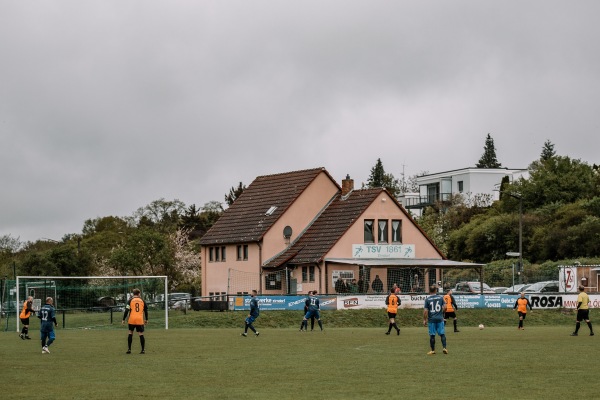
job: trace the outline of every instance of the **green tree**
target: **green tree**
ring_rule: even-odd
[[[556,155],[556,153],[554,149],[554,145],[550,140],[546,140],[544,144],[540,158],[541,161],[546,161],[550,159]]]
[[[536,160],[529,165],[529,179],[523,179],[511,184],[507,190],[520,193],[523,199],[523,205],[525,209],[535,209],[551,203],[557,203],[564,204],[574,202],[580,199],[588,199],[600,195],[600,176],[588,164],[577,159],[572,159],[567,156],[555,156],[544,161]]]
[[[394,177],[392,173],[386,173],[380,158],[379,157],[375,165],[371,170],[371,172],[367,182],[367,188],[384,188],[388,190],[393,197],[397,197],[400,193],[400,184],[399,180]]]
[[[242,193],[246,188],[246,186],[241,182],[239,182],[238,187],[231,187],[228,194],[225,195],[225,201],[229,207],[230,206],[234,203],[234,202]]]
[[[484,152],[479,161],[476,165],[477,168],[500,168],[502,163],[499,163],[497,159],[495,146],[494,141],[490,134],[488,132],[485,142],[484,148]]]

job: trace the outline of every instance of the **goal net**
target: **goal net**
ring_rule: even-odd
[[[33,297],[33,307],[36,312],[45,302],[47,297],[53,297],[57,323],[64,329],[101,329],[121,326],[122,317],[129,299],[133,296],[132,291],[136,288],[141,291],[141,295],[148,307],[148,326],[168,329],[168,282],[166,276],[95,276],[73,277],[43,276],[18,276],[15,284],[17,308],[16,313],[17,331],[21,330],[20,325],[19,315],[24,302],[29,296]]]

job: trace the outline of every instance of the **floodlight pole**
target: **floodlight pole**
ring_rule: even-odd
[[[519,200],[519,242],[518,246],[519,246],[518,258],[519,280],[519,284],[522,284],[523,279],[522,274],[523,270],[522,243],[522,226],[523,214],[522,203],[523,203],[521,195],[517,195],[510,192],[500,191],[500,193],[503,193],[512,197]],[[514,287],[514,281],[513,284]]]

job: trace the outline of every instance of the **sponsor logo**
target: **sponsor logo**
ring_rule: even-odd
[[[532,307],[550,308],[563,307],[563,301],[562,296],[531,296],[530,299]]]
[[[344,308],[348,308],[355,307],[359,305],[359,299],[357,298],[352,298],[348,299],[344,299],[343,301],[343,304]]]

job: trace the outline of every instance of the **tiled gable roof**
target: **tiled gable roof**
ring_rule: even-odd
[[[323,172],[328,174],[324,168],[310,169],[270,175],[260,176],[253,181],[201,239],[200,244],[205,245],[228,243],[238,243],[258,241],[318,175]],[[267,211],[276,206],[273,212],[267,215]]]
[[[345,200],[340,193],[314,222],[292,246],[265,263],[265,267],[277,267],[285,263],[299,264],[320,262],[324,256],[350,227],[375,200],[384,189],[365,189],[352,191]]]

